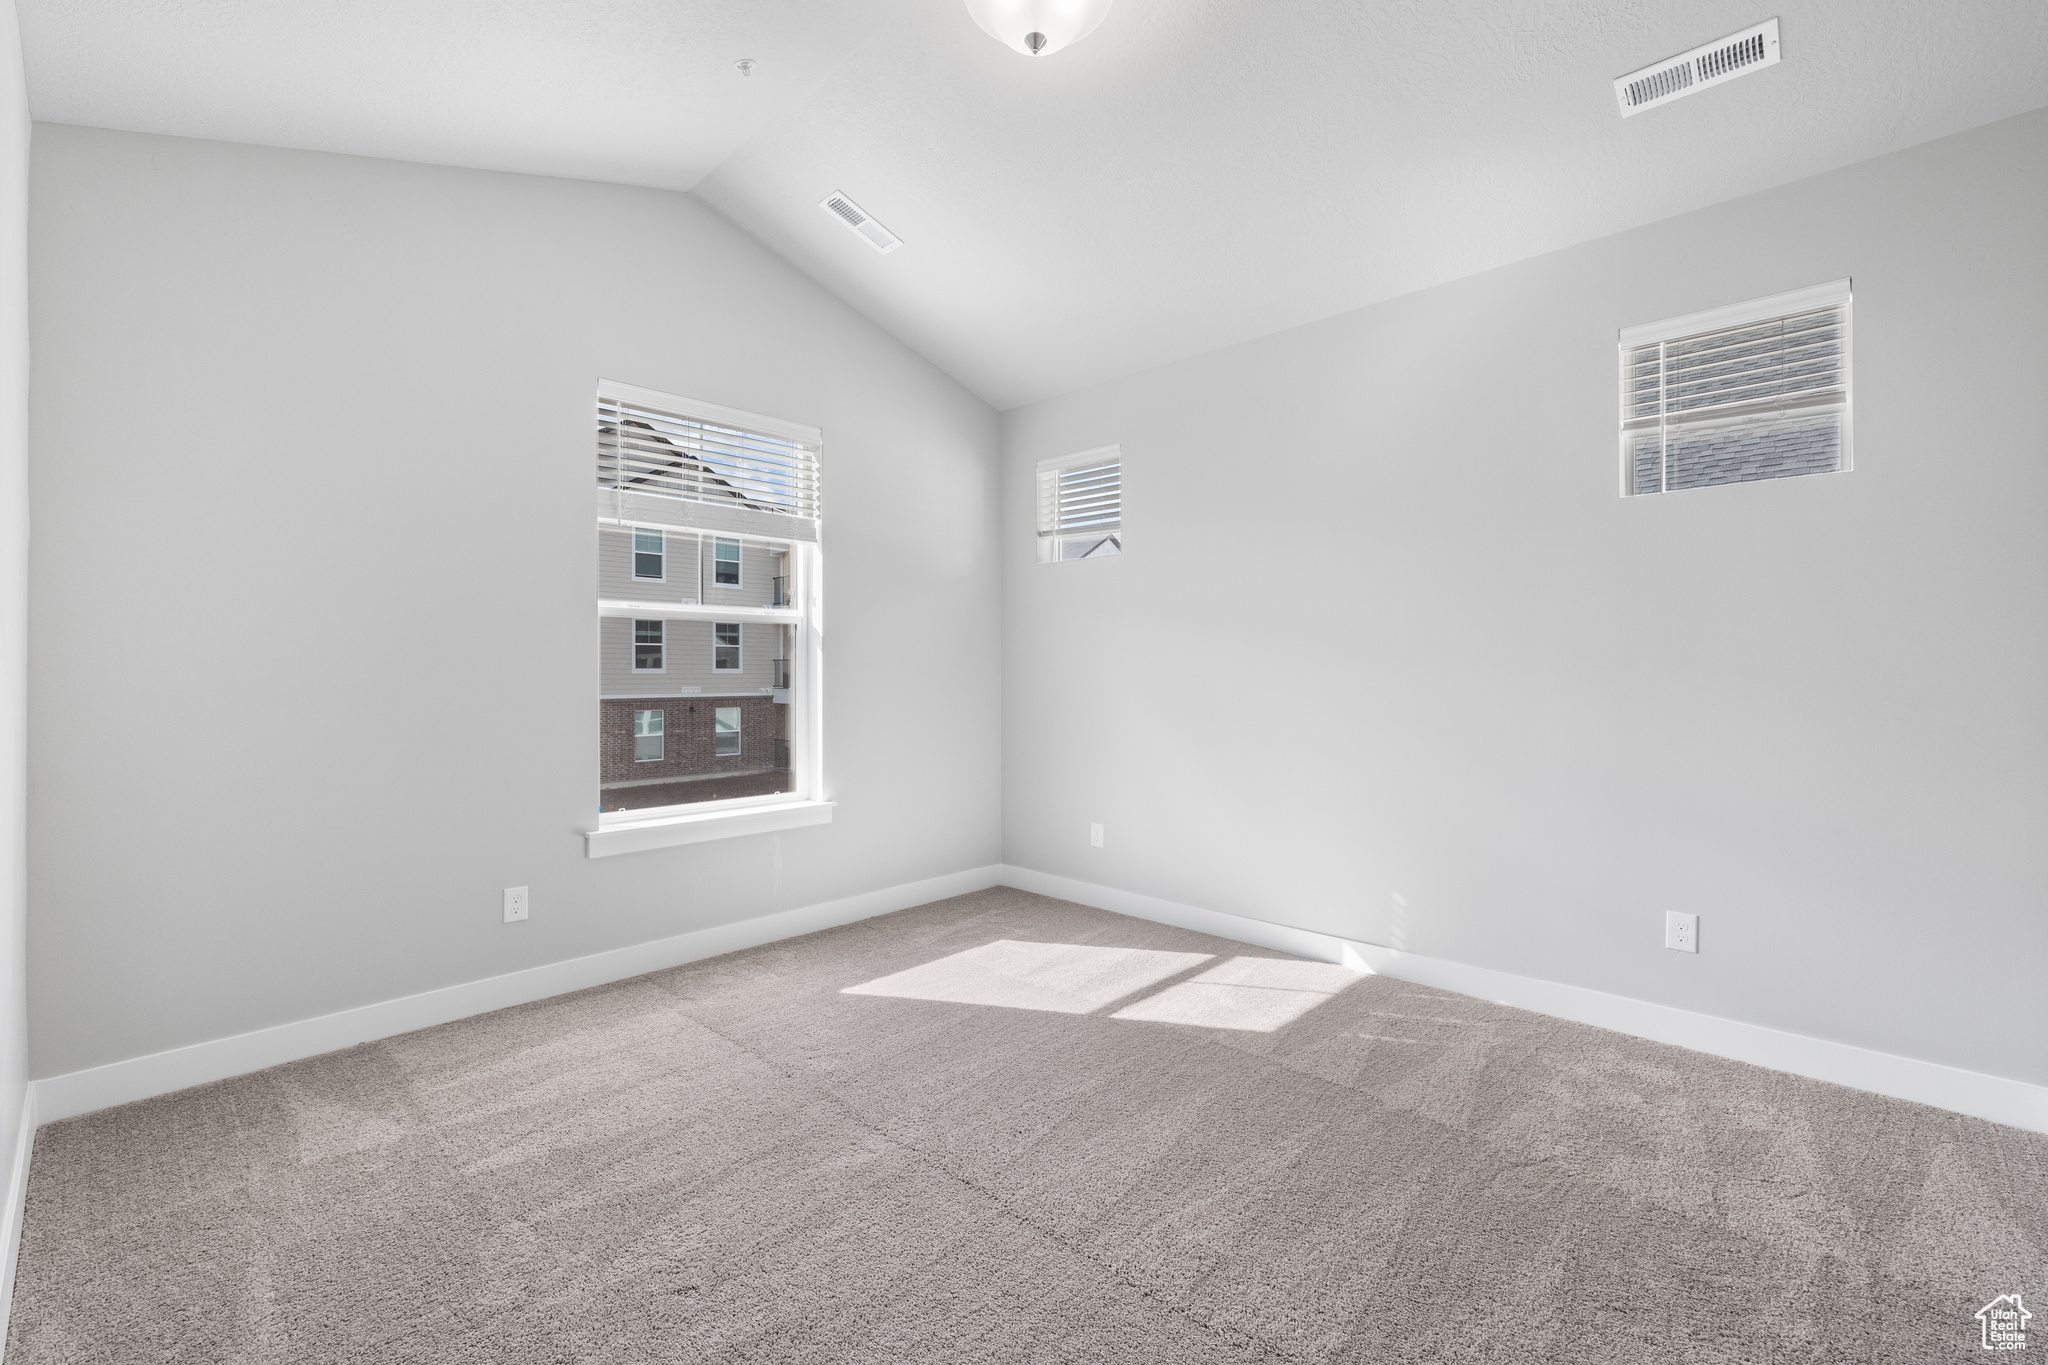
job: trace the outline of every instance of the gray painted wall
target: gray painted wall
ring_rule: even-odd
[[[2037,113],[1004,415],[1005,860],[1116,887],[2039,1083],[2048,1082],[2048,296],[2048,113]],[[1617,496],[1616,329],[1847,276],[1855,279],[1854,471],[1629,499]],[[1126,553],[1098,561],[1039,565],[1031,536],[1034,461],[1116,441],[1124,449]],[[1698,957],[1661,948],[1664,910],[1701,915]],[[1106,847],[1088,848],[1088,822],[1106,824]]]
[[[28,1075],[26,953],[27,650],[29,531],[27,412],[29,371],[26,247],[30,130],[15,9],[12,0],[0,0],[0,1173],[12,1169]],[[11,1274],[0,1283],[0,1321],[11,1292]]]
[[[693,199],[674,193],[46,125],[36,128],[30,245],[33,388],[30,849],[32,1072],[42,1076],[993,862],[1000,852],[995,414]],[[586,862],[597,771],[593,399],[599,375],[815,425],[825,431],[827,621],[826,791],[840,803],[833,825]],[[920,689],[917,732],[896,725],[904,677],[947,679]],[[532,920],[502,925],[500,887],[532,886]]]

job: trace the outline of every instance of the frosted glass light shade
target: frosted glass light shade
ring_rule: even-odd
[[[1089,35],[1105,19],[1113,0],[965,0],[966,6],[980,28],[1014,50],[1029,56],[1047,56]]]

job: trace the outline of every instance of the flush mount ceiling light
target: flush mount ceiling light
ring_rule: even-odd
[[[968,11],[983,30],[1018,52],[1031,56],[1048,55],[1084,38],[1100,25],[1110,9],[1111,0],[965,0]]]

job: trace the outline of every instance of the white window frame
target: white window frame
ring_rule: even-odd
[[[632,673],[637,674],[664,674],[666,670],[666,622],[660,618],[641,617],[630,620],[630,647],[632,651]],[[652,668],[641,667],[640,654],[642,643],[639,638],[640,625],[649,621],[661,631],[659,645],[661,664]]]
[[[836,802],[826,799],[822,761],[825,669],[824,560],[820,543],[779,534],[780,518],[765,516],[735,533],[728,522],[664,527],[669,535],[692,534],[742,540],[742,563],[747,542],[770,544],[787,552],[786,571],[791,607],[704,606],[696,602],[599,601],[599,616],[711,622],[737,620],[744,625],[770,623],[790,627],[791,699],[786,725],[793,781],[789,792],[635,811],[603,812],[584,831],[586,856],[597,858],[831,822]],[[822,447],[822,434],[814,428],[602,379],[598,395],[814,443]],[[598,519],[615,528],[630,523],[630,509],[615,517],[606,515],[606,490],[600,489]]]
[[[715,588],[727,588],[737,590],[744,588],[744,565],[745,543],[744,538],[730,535],[714,535],[712,539],[711,586]],[[718,577],[718,565],[724,562],[734,563],[736,577],[732,583],[721,582]],[[736,545],[736,557],[731,561],[722,560],[719,555],[719,548],[724,542]]]
[[[712,668],[714,673],[744,673],[744,642],[745,634],[743,622],[713,622],[712,650],[713,654]],[[733,648],[735,662],[730,668],[724,667],[718,661],[721,648]],[[729,627],[735,632],[735,643],[729,646],[724,645],[717,636],[721,627]]]
[[[1840,402],[1790,403],[1789,408],[1813,412],[1837,409],[1840,416],[1841,462],[1835,474],[1853,470],[1853,279],[1842,279],[1622,329],[1617,334],[1619,370],[1619,465],[1620,493],[1623,498],[1649,497],[1779,482],[1777,478],[1672,489],[1668,487],[1637,493],[1634,481],[1634,442],[1650,428],[1633,426],[1628,378],[1630,354],[1639,348],[1684,340],[1705,333],[1836,307],[1841,310],[1842,328]],[[1742,416],[1725,418],[1701,417],[1680,424],[1702,428],[1755,419],[1745,411]],[[1668,427],[1668,415],[1660,406],[1660,419]]]
[[[1034,500],[1039,563],[1066,563],[1115,557],[1122,553],[1124,534],[1121,512],[1123,474],[1120,444],[1113,444],[1067,455],[1040,460],[1035,469]],[[1081,535],[1061,535],[1056,526],[1059,479],[1063,473],[1079,467],[1114,462],[1118,470],[1119,517],[1115,523],[1091,530]],[[1104,553],[1094,553],[1069,559],[1064,556],[1065,541],[1114,540],[1115,548]]]
[[[629,554],[630,578],[636,582],[666,583],[667,542],[666,532],[658,528],[634,527],[629,529]],[[651,577],[640,574],[638,540],[641,535],[652,535],[661,542],[660,557],[662,570],[660,574]]]
[[[713,757],[734,757],[742,755],[742,744],[744,729],[744,712],[742,707],[714,707],[712,708],[713,716]],[[734,746],[730,752],[723,751],[718,747],[720,735],[725,732],[718,730],[720,713],[729,711],[739,718],[731,732],[734,739]]]
[[[633,713],[634,762],[658,762],[665,761],[665,708],[654,707],[650,708],[634,708]],[[639,751],[639,741],[643,738],[657,738],[662,740],[661,752],[650,758],[643,758]],[[641,728],[641,717],[650,715],[659,718],[657,722],[661,728],[652,735],[643,735]]]

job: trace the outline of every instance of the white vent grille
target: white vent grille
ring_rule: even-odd
[[[821,206],[881,253],[886,254],[903,244],[901,239],[880,224],[841,192],[836,192],[821,202]]]
[[[1616,79],[1615,92],[1621,114],[1625,117],[1773,65],[1780,60],[1778,21],[1775,17],[1746,30]]]

